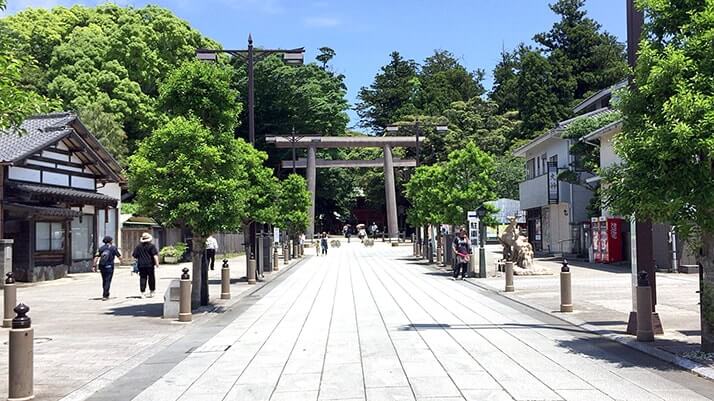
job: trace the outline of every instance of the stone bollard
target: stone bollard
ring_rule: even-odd
[[[17,401],[34,399],[33,383],[33,352],[34,330],[31,326],[31,319],[26,315],[29,311],[29,307],[22,303],[13,308],[17,315],[12,321],[12,327],[9,333],[9,377],[8,386],[9,392],[8,401]]]
[[[568,264],[567,260],[563,259],[560,276],[560,298],[561,296],[560,311],[563,312],[573,312],[572,296],[571,277],[571,273]]]
[[[650,342],[654,341],[654,337],[652,317],[652,299],[651,288],[649,284],[648,276],[646,271],[640,271],[638,275],[638,281],[636,290],[637,302],[637,326],[636,339],[640,342]]]
[[[513,262],[508,261],[510,262],[506,262],[505,286],[505,292],[514,292],[513,273]]]
[[[278,248],[279,247],[275,246],[273,248],[273,271],[278,271],[279,269],[279,259]]]
[[[255,259],[251,257],[248,261],[247,280],[248,284],[254,285],[257,281],[257,276],[256,278],[257,270],[257,263]]]
[[[319,240],[316,240],[315,242],[315,246],[316,256],[320,256],[320,244]]]
[[[231,299],[230,288],[230,269],[228,263],[228,259],[224,259],[221,271],[221,299]]]
[[[289,252],[288,252],[290,256],[289,257],[290,259],[294,259],[295,257],[294,249],[295,249],[292,239],[291,241],[290,239],[289,244]]]
[[[4,295],[4,312],[3,323],[2,327],[7,328],[11,327],[14,314],[14,309],[13,309],[16,304],[16,284],[14,278],[13,272],[6,273],[7,279],[5,280]]]
[[[283,254],[284,264],[289,264],[289,249],[287,244],[284,244],[283,249]]]
[[[433,264],[434,262],[433,245],[431,241],[429,241],[428,244],[427,248],[428,250],[428,262],[429,264]]]
[[[438,266],[444,266],[442,258],[443,256],[442,248],[439,243],[438,245],[437,243],[436,261]]]
[[[470,254],[469,261],[467,267],[467,277],[476,277],[476,272],[475,268],[476,264],[476,259],[473,250]]]
[[[180,288],[179,309],[178,322],[191,322],[192,318],[191,303],[191,287],[192,285],[190,277],[188,268],[183,268],[182,271],[183,273],[180,278]]]

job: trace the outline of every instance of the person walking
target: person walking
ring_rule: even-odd
[[[327,235],[325,231],[324,233],[323,231],[322,236],[320,241],[322,250],[322,255],[326,255],[327,254],[328,246]]]
[[[140,290],[142,298],[146,297],[145,293],[148,280],[148,284],[150,292],[148,297],[153,297],[156,289],[155,270],[159,265],[158,251],[156,247],[152,242],[153,238],[149,233],[143,233],[140,239],[140,242],[133,251],[132,256],[136,259],[140,278]]]
[[[345,224],[343,228],[343,233],[346,238],[348,243],[350,243],[351,233],[351,227],[349,224]]]
[[[113,277],[115,260],[117,258],[121,258],[121,255],[117,247],[112,244],[113,240],[112,236],[105,236],[103,239],[103,244],[96,252],[93,262],[93,271],[100,271],[102,279],[102,286],[103,290],[102,299],[104,301],[108,300],[110,296],[110,290],[111,282]]]
[[[469,239],[466,235],[466,229],[462,226],[459,233],[453,241],[453,250],[456,258],[456,262],[453,271],[453,280],[457,279],[461,270],[462,280],[466,278],[469,260],[470,260],[471,246]]]
[[[206,252],[207,264],[209,262],[210,270],[214,270],[215,260],[216,253],[218,249],[218,244],[216,239],[211,235],[206,239]]]

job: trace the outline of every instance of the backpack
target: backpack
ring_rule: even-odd
[[[108,246],[101,252],[100,257],[98,264],[101,267],[105,267],[108,265],[112,265],[113,263],[113,250],[111,246]]]

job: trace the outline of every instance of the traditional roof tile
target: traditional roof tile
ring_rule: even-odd
[[[67,112],[63,113],[55,113],[31,117],[25,120],[19,129],[15,129],[3,132],[0,132],[0,163],[12,163],[22,159],[45,147],[55,143],[73,131],[67,125],[76,118],[75,114]]]

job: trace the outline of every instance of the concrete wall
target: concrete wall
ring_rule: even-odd
[[[571,246],[571,232],[569,222],[569,218],[566,214],[568,207],[568,203],[561,203],[556,205],[550,205],[543,208],[542,213],[543,245],[543,250],[549,252],[560,252],[562,242],[562,248],[565,252],[569,252]]]

